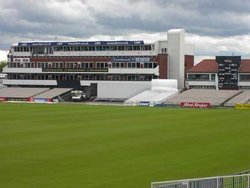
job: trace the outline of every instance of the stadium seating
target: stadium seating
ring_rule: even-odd
[[[159,102],[163,102],[168,97],[177,93],[179,92],[174,91],[164,92],[160,92],[148,90],[146,91],[145,91],[141,93],[140,94],[133,97],[126,101],[126,103],[130,103],[144,101]]]
[[[3,83],[2,79],[0,79],[0,80],[0,89],[3,88],[7,87],[1,83]]]
[[[156,104],[157,103],[162,103],[169,97],[178,94],[177,85],[177,80],[170,80],[172,79],[166,80],[161,80],[153,79],[151,82],[151,90],[147,90],[137,95],[136,95],[125,101],[125,104],[137,104],[143,101],[152,102]]]
[[[49,98],[51,99],[58,96],[70,91],[71,90],[73,89],[71,88],[56,88],[49,90],[43,93],[37,95],[33,98]]]
[[[245,90],[247,91],[244,91],[238,95],[231,99],[227,102],[226,101],[225,106],[229,106],[230,107],[235,106],[235,104],[240,103],[249,103],[250,101],[250,92],[249,90]]]
[[[13,98],[23,98],[23,99],[32,97],[39,94],[49,90],[49,88],[20,88],[11,87],[7,88],[2,88],[0,91],[0,97]]]
[[[241,93],[243,91],[235,90],[222,90],[202,89],[190,89],[168,99],[168,100],[164,103],[173,105],[173,104],[177,105],[182,102],[196,102],[209,103],[213,106],[220,106],[235,96]]]

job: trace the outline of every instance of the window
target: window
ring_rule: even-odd
[[[162,48],[162,53],[165,54],[167,53],[167,48]]]
[[[209,74],[188,74],[188,80],[191,81],[209,81]]]
[[[117,46],[111,46],[111,50],[114,51],[118,50],[117,49]]]
[[[211,74],[211,81],[215,81],[215,74]]]
[[[103,46],[103,50],[105,51],[109,51],[110,50],[110,46]]]
[[[132,51],[132,46],[127,46],[126,49],[128,51]]]
[[[144,49],[148,51],[151,50],[151,45],[146,45],[145,44]]]
[[[69,46],[65,46],[64,49],[64,51],[70,51],[70,47]]]
[[[95,46],[89,46],[89,51],[95,51]]]
[[[148,63],[148,68],[152,68],[152,63]]]
[[[133,50],[136,51],[140,50],[140,46],[133,46]]]
[[[240,81],[250,81],[250,75],[240,75],[239,80]]]
[[[102,46],[96,46],[96,51],[102,51]]]
[[[118,51],[124,51],[125,49],[125,47],[123,46],[118,46]]]
[[[88,46],[83,46],[82,49],[84,51],[89,51],[89,50]]]

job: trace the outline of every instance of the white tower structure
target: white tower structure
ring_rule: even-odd
[[[169,58],[168,77],[172,79],[177,79],[178,81],[178,89],[180,89],[184,88],[185,70],[184,55],[185,57],[185,39],[184,41],[185,30],[183,29],[173,29],[168,31],[168,52]]]

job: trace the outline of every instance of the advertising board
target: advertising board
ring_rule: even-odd
[[[182,107],[197,108],[207,108],[211,107],[210,103],[195,102],[181,102],[180,105]]]
[[[239,103],[235,105],[235,108],[238,109],[245,109],[250,110],[250,104],[239,104]]]

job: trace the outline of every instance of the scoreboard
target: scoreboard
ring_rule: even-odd
[[[221,89],[231,89],[233,90],[238,89],[238,71],[240,64],[241,60],[241,56],[216,56],[216,61],[218,64],[218,88]]]

